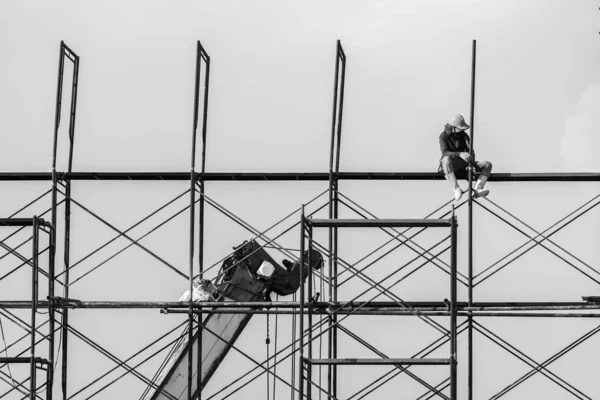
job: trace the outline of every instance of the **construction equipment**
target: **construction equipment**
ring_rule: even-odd
[[[224,260],[215,285],[199,279],[194,282],[194,293],[187,293],[179,300],[190,301],[188,296],[194,296],[192,300],[246,302],[270,301],[271,292],[286,296],[295,293],[308,275],[308,261],[301,267],[299,262],[283,261],[284,266],[280,266],[255,240],[247,241],[235,248],[233,254]],[[157,387],[148,387],[140,399],[148,400],[187,399],[188,385],[188,374],[189,346],[192,345],[192,360],[193,370],[192,387],[193,399],[198,398],[197,375],[197,360],[199,335],[202,341],[202,361],[200,391],[207,384],[252,317],[253,313],[225,313],[213,312],[217,309],[212,307],[212,312],[205,316],[198,332],[193,335],[192,344],[189,343],[187,331],[181,336],[154,377],[153,382]],[[310,268],[317,270],[323,266],[323,257],[318,251],[312,250],[310,257]],[[308,252],[304,257],[308,260]],[[303,278],[301,282],[301,271]]]

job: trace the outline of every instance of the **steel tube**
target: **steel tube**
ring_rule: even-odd
[[[369,358],[360,359],[354,358],[330,359],[311,359],[307,358],[303,360],[310,365],[451,365],[451,359],[443,358],[434,358],[430,359],[422,358]]]
[[[451,333],[450,344],[450,357],[451,361],[450,368],[450,398],[453,400],[457,400],[457,303],[457,228],[456,219],[453,206],[451,222],[451,280],[450,284],[451,288],[451,308],[450,329]]]
[[[68,179],[65,183],[65,209],[64,256],[64,296],[69,298],[70,270],[70,246],[71,224],[71,204],[72,182]],[[72,89],[72,96],[70,117],[69,130],[69,149],[68,172],[71,173],[72,169],[74,154],[75,126],[76,118],[77,94],[78,85],[79,57],[76,57],[74,63]],[[62,373],[64,378],[61,384],[63,393],[63,398],[67,399],[68,359],[68,330],[61,330],[62,350]],[[62,326],[69,325],[69,309],[64,309],[62,315]],[[54,296],[54,291],[52,291],[51,296]],[[56,246],[54,242],[54,252]],[[50,332],[55,332],[52,328]]]
[[[385,227],[450,227],[451,223],[449,219],[312,219],[307,222],[313,227],[320,227],[318,228],[329,227],[346,228],[350,227],[357,228],[367,228],[374,227],[378,228]]]
[[[309,223],[306,227],[307,228],[308,244],[307,269],[308,275],[307,279],[308,285],[307,303],[308,325],[308,357],[310,360],[313,356],[313,323],[312,314],[313,290],[312,279],[313,275],[311,259],[311,252],[313,244],[312,228]],[[312,369],[310,364],[307,365],[307,395],[308,399],[312,399]],[[304,270],[304,264],[301,262],[301,270]],[[304,284],[301,278],[301,285],[305,285]]]
[[[336,44],[336,55],[332,115],[331,139],[330,148],[329,173],[329,219],[337,218],[337,211],[336,207],[337,203],[337,176],[334,172],[334,165],[339,165],[336,160],[336,155],[340,155],[335,151],[336,143],[336,126],[338,122],[337,113],[338,106],[340,62],[339,56],[341,44],[339,39]],[[328,230],[329,236],[329,253],[330,255],[328,264],[329,268],[329,300],[332,301],[335,297],[335,291],[334,276],[336,276],[334,265],[337,261],[335,258],[337,239],[337,230],[331,226]],[[335,351],[337,344],[335,334],[336,330],[335,326],[335,315],[329,316],[328,349],[328,357],[335,357]],[[328,392],[331,393],[335,391],[335,373],[330,365],[328,367]],[[339,172],[336,168],[335,172]]]
[[[305,301],[304,278],[303,266],[305,262],[304,258],[305,238],[305,228],[306,226],[304,205],[302,205],[301,210],[300,237],[300,255],[299,259],[300,265],[300,299],[299,328],[300,332],[299,365],[299,370],[300,400],[302,400],[304,396],[304,375],[303,371],[304,355],[304,315]]]
[[[201,173],[204,174],[206,167],[206,153],[207,131],[208,107],[209,84],[210,62],[210,57],[204,49],[200,41],[198,41],[197,53],[205,63],[204,101],[203,108],[202,132]],[[198,247],[199,277],[203,278],[204,268],[203,262],[204,258],[204,225],[205,221],[204,217],[205,213],[205,183],[203,178],[199,178],[200,187],[200,191],[198,223],[199,223],[198,232]],[[197,374],[198,400],[202,398],[201,388],[202,370],[202,360],[203,344],[200,336],[198,345]],[[198,328],[200,333],[201,323],[203,320],[203,314],[201,313],[197,316],[198,320]],[[198,70],[197,75],[199,78],[201,71],[201,64],[198,60]]]
[[[31,344],[30,351],[31,355],[30,360],[30,399],[34,400],[36,393],[36,371],[35,358],[36,334],[35,336],[36,328],[36,319],[38,295],[38,279],[39,257],[38,253],[39,251],[39,230],[37,217],[33,217],[33,230],[32,257],[33,261],[32,266],[32,281],[31,285],[32,293],[31,322]]]
[[[48,347],[49,345],[48,354],[49,364],[47,376],[47,392],[46,396],[47,400],[52,400],[53,396],[54,369],[55,353],[54,355],[55,333],[55,309],[51,300],[48,304],[48,312],[49,330]],[[55,283],[55,266],[56,244],[56,231],[51,229],[49,239],[50,245],[49,260],[48,295],[51,299],[54,297]]]
[[[193,374],[193,328],[194,324],[193,301],[193,281],[194,277],[193,272],[194,248],[195,196],[195,191],[194,187],[195,183],[195,174],[193,168],[190,174],[190,183],[191,187],[190,194],[190,208],[189,231],[189,263],[188,284],[190,298],[188,304],[188,343],[189,343],[187,351],[188,355],[188,365],[187,388],[188,400],[193,400],[192,396],[193,394],[192,388]],[[201,342],[201,336],[199,336],[199,341]],[[201,318],[199,314],[197,318]],[[201,390],[199,386],[197,390]]]
[[[462,311],[457,311],[457,317],[464,317],[468,318],[471,315],[479,317],[507,317],[516,318],[529,317],[552,318],[600,318],[600,313],[581,313],[537,312],[492,312],[474,311],[470,312]],[[301,313],[300,309],[292,310],[240,309],[224,309],[222,310],[204,310],[202,314],[261,314],[298,315]],[[351,315],[374,316],[388,315],[401,316],[414,316],[416,311],[389,310],[375,309],[356,310],[350,309],[337,310],[335,315]],[[419,311],[419,315],[428,316],[451,317],[451,313],[447,311],[431,310],[415,310]],[[313,309],[313,315],[328,315],[328,309]],[[188,310],[178,309],[167,309],[165,313],[178,313],[187,314]],[[307,313],[309,308],[304,308],[303,313]],[[193,313],[198,313],[198,310],[194,310]]]
[[[330,175],[326,172],[260,172],[204,172],[197,175],[205,181],[329,181]],[[189,181],[189,172],[148,172],[123,172],[59,172],[57,176],[58,180],[113,180],[136,181]],[[596,182],[600,181],[600,173],[593,172],[587,173],[559,173],[493,173],[487,181],[504,182]],[[416,181],[445,180],[443,173],[426,171],[425,172],[334,172],[333,176],[338,180],[388,180],[392,181],[403,180]],[[1,172],[0,181],[52,181],[52,173],[43,172]]]
[[[64,296],[68,298],[70,294],[69,286],[70,284],[70,246],[71,214],[71,182],[67,180],[66,185],[65,210],[64,257],[64,264],[63,269],[64,273],[63,284]],[[61,366],[62,374],[61,386],[63,394],[63,400],[67,400],[68,362],[68,352],[69,348],[68,343],[68,330],[63,328],[61,329],[62,351],[62,362]],[[69,325],[69,312],[68,308],[64,308],[62,313],[61,322],[63,327]],[[53,292],[50,296],[54,296]]]
[[[193,362],[192,356],[193,350],[193,327],[194,323],[193,304],[193,282],[194,276],[193,272],[194,250],[195,208],[195,188],[196,180],[195,167],[196,145],[197,137],[196,133],[198,122],[199,89],[200,57],[200,50],[197,42],[195,77],[194,104],[192,131],[191,166],[189,179],[190,189],[190,199],[189,238],[189,266],[188,279],[189,283],[188,322],[188,367],[187,386],[188,400],[192,400]],[[200,331],[200,320],[198,324],[199,332],[199,343],[202,342]],[[201,318],[201,314],[196,317]],[[200,391],[200,385],[197,390]]]
[[[46,359],[39,357],[0,357],[0,363],[3,364],[29,364],[32,362],[37,364],[48,365],[49,361]]]
[[[32,226],[34,221],[30,218],[0,218],[0,226],[10,226],[14,227],[18,226],[21,227],[25,227]]]
[[[470,120],[471,131],[470,148],[471,161],[469,163],[468,179],[469,183],[468,214],[468,277],[469,281],[468,288],[468,298],[469,306],[472,306],[473,298],[473,199],[472,195],[473,165],[475,155],[474,148],[475,100],[476,52],[476,40],[472,41],[472,59],[471,82]],[[473,325],[472,316],[470,316],[468,323],[468,399],[473,400]]]
[[[560,303],[503,302],[491,303],[487,302],[473,303],[473,307],[468,307],[467,302],[457,302],[457,310],[462,311],[555,311],[600,310],[600,304],[583,302],[575,303],[570,302]],[[69,299],[56,298],[54,308],[61,309],[69,308],[106,309],[163,309],[167,308],[178,309],[188,309],[188,302],[128,301],[81,301]],[[415,311],[447,310],[446,304],[442,302],[404,302],[399,306],[397,302],[381,301],[355,301],[351,302],[314,302],[313,309],[320,309],[332,308],[336,310],[352,310],[357,308],[366,309],[393,309],[404,310],[408,307]],[[194,309],[203,309],[205,313],[209,308],[215,311],[243,308],[264,308],[279,309],[300,308],[300,302],[197,302],[193,303]],[[32,307],[32,303],[28,301],[0,301],[0,307],[6,309],[27,309]],[[49,302],[41,299],[37,304],[38,309],[49,309]]]

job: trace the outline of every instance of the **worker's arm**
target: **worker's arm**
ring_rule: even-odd
[[[439,137],[439,143],[442,156],[443,157],[447,156],[451,158],[456,158],[460,157],[460,152],[456,151],[452,151],[449,146],[448,137],[446,133],[442,133]]]
[[[464,138],[465,136],[465,142],[467,150],[465,150],[471,154],[472,151],[472,157],[474,161],[475,159],[475,150],[473,149],[471,149],[471,144],[469,135],[465,133]]]

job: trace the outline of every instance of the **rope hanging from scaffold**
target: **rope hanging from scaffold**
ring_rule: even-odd
[[[275,336],[274,343],[274,350],[273,371],[275,378],[277,375],[277,362],[278,340],[278,314],[275,314],[275,327],[274,338]],[[273,400],[277,399],[276,398],[276,383],[277,379],[273,379],[273,387],[272,391],[273,395]],[[279,299],[279,295],[278,294],[276,300],[278,303]]]
[[[270,350],[269,352],[270,344],[270,316],[268,313],[266,316],[266,337],[265,341],[266,347],[266,362],[267,374],[266,373],[267,380],[266,378],[267,384],[267,400],[270,400]]]

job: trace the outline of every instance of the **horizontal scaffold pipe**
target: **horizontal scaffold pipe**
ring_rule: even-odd
[[[337,227],[341,228],[346,227],[417,227],[422,227],[426,228],[431,227],[451,227],[451,219],[306,219],[307,223],[311,226],[316,227]]]
[[[0,218],[0,226],[21,227],[33,226],[33,218]],[[38,225],[47,227],[51,228],[52,227],[50,223],[40,218],[38,220]]]
[[[31,218],[0,218],[0,226],[33,226],[33,219]]]
[[[446,358],[382,358],[353,358],[331,359],[311,359],[303,358],[303,362],[313,365],[399,365],[450,365],[450,359]]]
[[[457,302],[457,308],[461,311],[557,311],[582,310],[600,310],[600,305],[587,302],[474,302],[472,306],[468,307],[467,302]],[[421,311],[439,311],[448,309],[448,304],[444,302],[421,301],[411,302],[407,301],[402,304],[390,301],[356,301],[348,302],[337,301],[333,302],[312,302],[313,309],[317,310],[322,309],[346,310],[350,311],[373,310],[391,311],[396,310],[405,311],[407,307]],[[138,309],[143,308],[152,309],[179,308],[187,310],[189,306],[189,302],[129,301],[81,301],[74,299],[56,299],[53,306],[58,308],[121,309]],[[223,310],[234,308],[241,308],[296,309],[300,307],[300,302],[296,301],[260,302],[231,302],[197,302],[192,304],[197,309],[217,308]],[[11,309],[26,309],[32,306],[31,301],[11,301],[1,300],[0,308]],[[49,302],[45,300],[37,302],[37,308],[48,308]]]
[[[0,357],[0,364],[30,364],[33,358],[29,357]],[[49,361],[46,359],[38,357],[34,357],[33,359],[34,363],[44,365],[50,365]]]
[[[593,313],[589,311],[600,310],[600,304],[591,305],[587,303],[576,305],[572,303],[565,303],[565,305],[508,307],[495,306],[487,307],[468,307],[464,304],[457,306],[459,316],[506,317],[557,317],[600,318],[600,313]],[[313,313],[319,315],[329,315],[333,314],[346,315],[382,315],[413,316],[417,315],[430,316],[450,316],[445,305],[435,305],[425,302],[423,306],[412,302],[408,311],[404,305],[373,307],[375,306],[357,308],[360,302],[355,305],[337,307],[330,302],[332,309],[321,304],[313,307]],[[236,303],[229,302],[218,305],[211,303],[195,303],[193,312],[205,314],[286,314],[295,315],[300,313],[298,302],[280,302],[268,308],[267,303],[243,302]],[[189,314],[189,303],[169,302],[74,302],[64,303],[56,302],[54,308],[120,309],[158,309],[165,313],[176,313]],[[24,309],[31,308],[31,302],[23,301],[0,301],[0,308],[11,309],[11,308]],[[39,309],[48,308],[48,301],[42,301],[37,304]],[[577,310],[589,313],[572,313]],[[307,307],[301,312],[306,313]],[[530,312],[535,310],[544,312]],[[475,309],[479,311],[469,311]]]
[[[277,173],[271,172],[266,173],[254,172],[250,173],[232,172],[208,172],[204,173],[198,172],[196,175],[198,180],[211,181],[329,181],[330,174],[317,172],[310,173],[294,172]],[[157,181],[189,181],[191,173],[187,172],[82,172],[60,173],[57,176],[59,180],[124,180]],[[489,181],[522,182],[545,182],[552,181],[567,182],[600,181],[600,173],[496,173],[491,175]],[[436,172],[341,172],[332,174],[339,180],[444,180],[443,174]],[[0,176],[0,181],[52,181],[52,172],[2,172]]]
[[[336,310],[335,314],[323,309],[317,309],[312,311],[312,315],[330,315],[381,316],[400,316],[413,317],[417,316],[430,317],[451,317],[450,311],[437,311],[417,309],[405,310],[361,309],[357,310],[349,309]],[[600,318],[600,313],[573,313],[566,310],[563,312],[556,312],[552,313],[548,312],[502,312],[480,311],[474,312],[460,311],[456,312],[459,317],[500,317],[523,318],[537,317],[546,318]],[[244,308],[242,309],[231,309],[193,310],[192,312],[196,314],[235,314],[292,315],[299,315],[308,313],[306,309],[301,313],[300,310],[278,310],[255,309]],[[161,312],[168,314],[188,314],[189,310],[179,309],[165,309]]]

